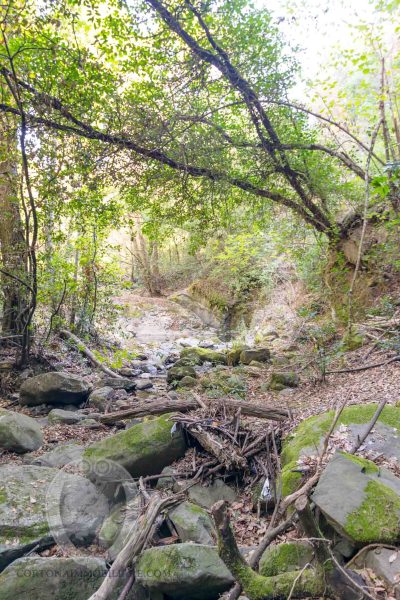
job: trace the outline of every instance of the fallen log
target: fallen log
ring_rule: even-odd
[[[76,348],[89,359],[92,364],[96,367],[100,369],[105,373],[110,376],[116,378],[123,378],[119,374],[109,368],[100,362],[84,343],[74,334],[67,330],[63,329],[60,332],[60,336],[65,339],[73,343]]]
[[[141,417],[151,415],[159,415],[171,412],[186,412],[198,409],[200,404],[194,399],[184,399],[180,400],[164,399],[159,399],[151,402],[147,401],[138,402],[134,407],[126,410],[110,413],[103,415],[99,418],[100,423],[111,424],[129,418]],[[230,400],[213,399],[211,404],[237,411],[240,407],[242,415],[247,416],[279,421],[283,421],[289,417],[289,412],[285,409],[278,409],[274,407],[265,406],[237,400]]]

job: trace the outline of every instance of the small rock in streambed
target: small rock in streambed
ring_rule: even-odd
[[[145,380],[143,381],[137,381],[136,384],[136,390],[138,391],[142,391],[148,389],[153,388],[153,384],[151,381]]]
[[[222,480],[219,479],[207,487],[201,484],[197,484],[189,488],[188,495],[190,500],[195,503],[204,508],[210,509],[215,502],[222,500],[232,503],[237,500],[237,494],[232,488],[225,484]]]
[[[136,377],[140,375],[142,371],[141,369],[135,369],[124,367],[120,369],[119,370],[119,374],[124,377],[131,378]]]
[[[95,389],[107,387],[113,388],[111,389],[116,390],[122,390],[130,391],[134,390],[136,385],[134,381],[129,378],[124,377],[124,378],[103,377],[99,383],[95,385]]]
[[[42,446],[43,442],[43,437],[41,427],[33,418],[23,414],[10,411],[4,409],[0,409],[0,449],[13,452],[20,453],[30,452],[36,450]]]
[[[89,396],[88,400],[88,404],[93,407],[103,412],[104,412],[107,406],[110,402],[113,394],[113,388],[109,386],[104,386],[106,387],[95,388]]]
[[[48,417],[48,424],[63,424],[72,425],[78,423],[86,418],[86,415],[81,414],[77,412],[73,412],[61,409],[54,409],[49,412]]]
[[[257,348],[253,349],[246,349],[241,352],[240,357],[240,361],[242,364],[249,365],[253,361],[255,361],[263,363],[270,362],[271,358],[271,354],[269,348]]]

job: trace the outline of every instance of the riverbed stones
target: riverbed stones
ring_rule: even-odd
[[[93,407],[102,412],[106,410],[107,405],[110,404],[111,399],[113,395],[113,388],[109,386],[102,387],[96,388],[90,393],[88,400],[88,404]]]
[[[191,377],[195,379],[197,376],[195,369],[191,366],[187,366],[175,367],[170,368],[167,372],[167,382],[169,383],[178,382],[185,377]]]
[[[28,379],[21,385],[19,401],[22,406],[37,406],[42,404],[59,405],[65,405],[67,404],[78,405],[85,401],[89,395],[90,391],[90,384],[85,381],[82,377],[66,372],[47,372]]]
[[[242,364],[249,365],[253,361],[264,363],[270,362],[271,358],[271,354],[269,348],[255,348],[253,349],[246,349],[241,352],[240,357],[240,361]]]
[[[400,541],[400,479],[388,470],[382,467],[378,467],[371,461],[337,451],[324,470],[314,491],[312,499],[335,530],[355,544],[382,543],[395,543]]]
[[[108,387],[114,390],[119,390],[132,391],[135,389],[136,385],[135,381],[127,377],[118,377],[104,376],[101,380],[95,387],[100,388]]]
[[[78,444],[73,443],[61,444],[50,451],[34,459],[32,465],[60,468],[70,463],[75,463],[79,461],[84,451],[84,447]]]
[[[137,424],[130,428],[114,435],[108,437],[88,447],[83,456],[90,464],[94,465],[100,461],[111,461],[123,467],[134,477],[159,473],[165,467],[184,455],[186,448],[182,432],[176,428],[172,432],[173,424],[169,419],[169,414]]]
[[[302,461],[305,457],[317,455],[324,438],[331,426],[334,416],[334,410],[308,418],[299,424],[285,440],[281,457],[282,463],[282,492],[284,496],[290,494],[300,485],[302,476],[301,472]],[[388,459],[395,458],[400,459],[400,407],[386,405],[372,431],[365,442],[364,447],[372,456],[381,454]],[[350,447],[370,422],[377,408],[377,403],[362,405],[352,405],[344,409],[340,416],[335,430]]]
[[[216,549],[210,546],[188,543],[183,543],[164,547],[155,547],[144,551],[137,561],[135,570],[137,581],[147,588],[165,593],[170,599],[182,600],[215,600],[234,583],[233,577],[219,556]]]
[[[307,563],[311,563],[314,557],[314,551],[311,543],[296,541],[273,545],[269,547],[263,554],[260,560],[259,567],[259,573],[266,577],[276,576],[286,572],[301,570]]]
[[[6,464],[0,466],[0,570],[10,562],[36,546],[41,547],[48,545],[54,535],[71,540],[78,545],[88,544],[93,540],[97,529],[108,513],[108,503],[90,481],[78,475],[63,472],[56,469],[41,466]]]
[[[77,412],[69,411],[61,409],[52,409],[48,415],[48,423],[53,425],[54,424],[62,424],[71,425],[76,424],[85,419],[86,415],[81,414]]]
[[[43,440],[42,431],[40,425],[32,418],[23,414],[10,411],[4,409],[0,409],[0,449],[18,453],[23,453],[36,450],[41,447]]]
[[[128,502],[116,506],[110,513],[108,517],[104,520],[99,533],[99,541],[100,545],[108,550],[108,557],[112,562],[124,546],[132,530],[139,518],[141,513],[141,506],[140,497],[138,494]]]
[[[170,511],[168,515],[179,537],[182,542],[193,542],[201,544],[210,545],[214,544],[215,531],[211,519],[206,510],[197,505],[190,502],[183,502],[175,508]]]
[[[195,364],[202,364],[206,362],[212,363],[213,365],[222,364],[227,365],[227,354],[224,352],[214,350],[206,348],[193,347],[191,348],[186,348],[181,351],[180,355],[181,359],[194,361]]]
[[[47,558],[33,556],[19,559],[10,565],[0,576],[0,594],[1,600],[87,600],[99,587],[107,572],[106,564],[103,559],[89,556],[75,556],[71,558],[61,558],[55,557]]]
[[[201,484],[197,484],[189,488],[188,495],[191,501],[206,509],[210,509],[214,503],[220,500],[224,500],[230,503],[237,501],[237,495],[235,491],[224,483],[222,480],[217,480],[207,487]]]

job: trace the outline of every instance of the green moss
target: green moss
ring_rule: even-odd
[[[348,516],[345,526],[345,532],[353,538],[363,543],[378,542],[382,543],[387,542],[392,543],[400,539],[400,497],[390,488],[379,482],[373,480],[369,481],[365,489],[366,496],[359,508]]]
[[[17,540],[19,544],[28,544],[33,541],[48,535],[49,533],[49,526],[46,520],[42,522],[29,526],[21,525],[20,527],[6,526],[0,527],[0,543],[3,544],[10,543],[10,541]]]
[[[263,576],[268,577],[275,576],[286,572],[298,570],[303,567],[313,559],[313,549],[310,544],[298,542],[289,542],[276,545],[266,550],[261,559],[259,571]]]
[[[195,347],[197,348],[186,348],[182,350],[180,355],[182,360],[192,360],[199,364],[206,362],[210,362],[214,364],[227,364],[227,357],[226,353],[209,349]]]
[[[366,474],[372,474],[377,473],[379,472],[379,468],[376,464],[369,460],[346,453],[344,453],[347,459],[357,464],[363,469]]]
[[[291,473],[291,470],[296,468],[299,459],[303,450],[310,449],[317,453],[322,439],[330,429],[334,416],[334,411],[330,411],[321,415],[317,415],[302,422],[286,439],[284,443],[281,457],[283,466],[282,473],[282,491],[283,495],[288,495],[295,490],[299,482],[300,475],[295,473]],[[366,405],[353,405],[344,409],[338,421],[338,425],[365,424],[371,420],[377,408],[378,404],[368,404]],[[400,409],[389,405],[384,408],[379,418],[379,421],[391,427],[400,429]]]

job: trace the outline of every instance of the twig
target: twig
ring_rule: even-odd
[[[370,433],[377,421],[384,408],[387,403],[388,399],[383,399],[380,403],[365,431],[362,435],[357,437],[357,439],[349,453],[350,454],[355,454]]]

